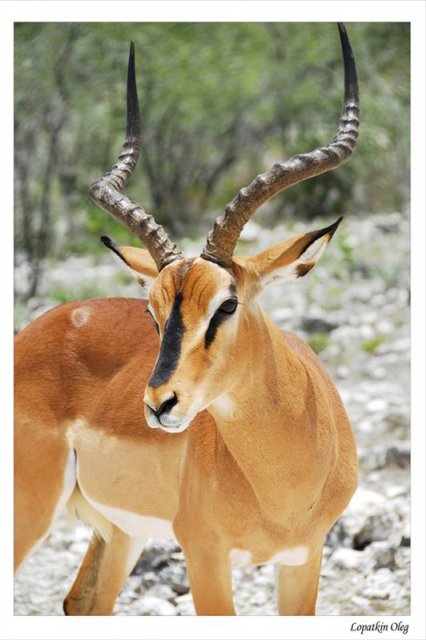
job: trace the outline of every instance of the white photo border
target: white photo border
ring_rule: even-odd
[[[14,617],[13,612],[12,527],[13,519],[12,494],[13,342],[13,28],[14,22],[162,22],[167,15],[167,22],[265,22],[410,22],[412,50],[411,71],[411,118],[412,274],[412,374],[412,587],[411,615],[396,617],[383,616],[381,620],[390,625],[394,620],[409,624],[408,634],[382,633],[381,638],[404,638],[418,640],[425,637],[425,432],[425,248],[425,10],[424,0],[330,1],[244,0],[188,1],[172,0],[142,1],[94,0],[70,1],[1,1],[0,42],[2,63],[0,68],[2,92],[0,125],[2,143],[1,172],[3,188],[2,217],[6,239],[0,253],[4,303],[0,317],[1,359],[1,405],[3,429],[0,451],[1,492],[0,585],[0,638],[42,640],[86,638],[98,640],[223,638],[260,639],[343,639],[358,637],[350,629],[352,622],[367,624],[379,621],[379,617],[322,616],[310,618],[252,616],[235,618],[175,617],[114,617],[110,618]],[[362,638],[380,637],[376,634],[365,633]]]

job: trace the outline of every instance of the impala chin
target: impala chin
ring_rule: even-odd
[[[182,432],[188,428],[194,416],[184,418],[172,416],[161,416],[159,423],[159,427],[164,431],[171,433],[178,433]]]
[[[157,429],[158,428],[169,433],[179,433],[185,431],[188,427],[195,416],[194,414],[189,417],[183,417],[168,415],[162,415],[158,417],[151,411],[149,407],[146,407],[145,412],[146,421],[148,426],[153,429]]]

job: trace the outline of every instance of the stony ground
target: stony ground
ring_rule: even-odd
[[[303,336],[319,354],[336,382],[344,401],[356,434],[360,464],[360,485],[350,505],[328,536],[321,575],[318,604],[318,614],[363,615],[401,615],[410,614],[410,497],[409,242],[409,225],[407,215],[394,214],[377,214],[367,219],[344,221],[322,261],[308,277],[294,284],[272,288],[264,294],[264,304],[278,324]],[[91,532],[64,515],[41,547],[25,564],[15,582],[15,614],[20,615],[57,615],[84,553]],[[119,615],[188,615],[194,613],[182,552],[171,541],[151,541],[116,603],[115,613]],[[107,255],[97,265],[87,258],[72,258],[59,265],[49,265],[39,297],[16,307],[16,327],[20,328],[44,310],[66,299],[113,295],[137,295],[137,291]],[[266,566],[234,571],[234,585],[238,613],[250,615],[275,613],[273,567]],[[252,222],[246,229],[242,251],[253,253],[289,235],[289,228],[281,227],[266,232]],[[26,264],[20,264],[16,271],[17,290],[25,286]],[[191,256],[201,245],[187,242],[186,251]],[[303,224],[290,229],[296,234],[305,228]]]

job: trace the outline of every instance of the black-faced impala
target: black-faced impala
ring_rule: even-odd
[[[242,228],[259,206],[280,191],[340,165],[352,154],[358,133],[358,89],[355,63],[344,25],[339,25],[344,64],[344,102],[338,132],[330,144],[278,163],[240,190],[215,224],[199,257],[186,259],[150,215],[121,193],[137,164],[141,140],[133,45],[129,54],[126,140],[117,164],[89,188],[92,199],[145,243],[146,249],[118,246],[106,237],[103,241],[126,263],[149,294],[149,301],[116,298],[74,302],[57,307],[33,322],[16,337],[15,544],[16,567],[42,541],[65,506],[93,528],[93,537],[76,579],[63,605],[67,614],[109,614],[148,537],[175,536],[184,551],[197,614],[233,615],[232,566],[275,563],[279,614],[314,615],[324,537],[348,503],[357,485],[357,456],[352,431],[338,392],[317,357],[301,339],[276,327],[262,308],[258,298],[264,286],[305,276],[321,256],[340,222],[286,240],[250,258],[232,255]]]

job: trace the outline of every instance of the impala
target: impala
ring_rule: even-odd
[[[33,322],[16,337],[15,567],[42,541],[65,506],[94,529],[92,541],[63,608],[68,615],[109,614],[148,537],[175,536],[184,551],[196,612],[205,615],[235,615],[232,591],[232,566],[275,563],[279,614],[314,615],[324,537],[348,503],[357,485],[357,456],[352,431],[338,392],[317,357],[300,338],[275,326],[260,305],[259,294],[266,285],[305,276],[320,257],[341,222],[288,239],[252,257],[234,257],[233,252],[244,225],[259,206],[280,191],[340,165],[352,154],[358,133],[358,89],[355,62],[345,28],[339,24],[345,79],[344,102],[338,131],[332,143],[275,165],[241,190],[217,220],[199,257],[186,259],[150,215],[121,193],[137,163],[140,145],[140,122],[132,44],[128,68],[126,140],[117,164],[89,188],[92,199],[145,243],[146,249],[118,246],[106,237],[102,241],[122,259],[149,293],[149,301],[115,298],[68,303],[55,308]]]

